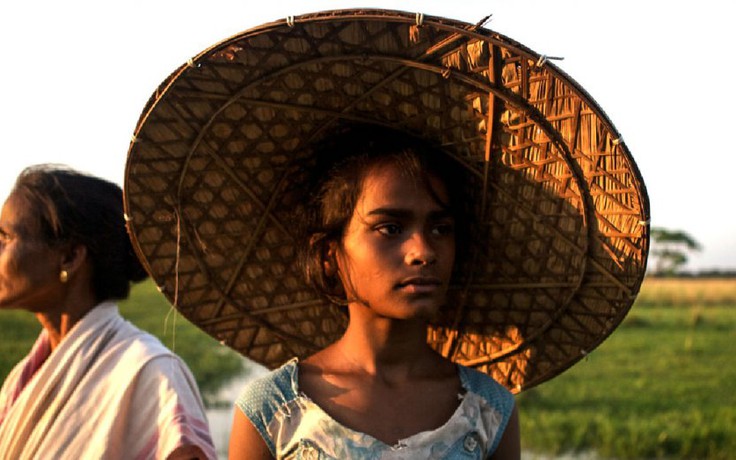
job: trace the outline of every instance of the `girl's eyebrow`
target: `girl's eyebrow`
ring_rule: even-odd
[[[371,210],[366,214],[370,216],[374,215],[396,217],[409,217],[414,213],[408,209],[398,208],[380,207]]]
[[[412,209],[384,207],[380,207],[369,211],[366,215],[369,216],[384,216],[396,218],[409,218],[415,215],[415,213]],[[439,209],[430,211],[429,216],[430,219],[440,219],[452,217],[452,213],[446,209]]]

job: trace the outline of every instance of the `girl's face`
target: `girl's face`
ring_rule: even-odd
[[[0,308],[21,308],[34,312],[39,312],[54,306],[58,300],[60,287],[59,274],[62,259],[61,252],[50,247],[41,238],[40,231],[27,206],[12,194],[5,203],[0,214]]]
[[[397,166],[388,164],[371,167],[363,182],[360,194],[340,246],[336,250],[337,267],[349,302],[367,307],[377,315],[398,319],[430,319],[444,303],[453,267],[455,254],[454,220],[447,208],[437,201],[448,203],[447,189],[439,180],[430,176],[429,181],[430,191],[421,179],[405,177]]]

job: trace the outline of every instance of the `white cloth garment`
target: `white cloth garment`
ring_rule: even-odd
[[[164,458],[195,446],[201,449],[202,459],[216,457],[202,403],[195,381],[185,364],[154,337],[138,329],[121,317],[115,304],[108,302],[96,306],[76,324],[52,353],[45,330],[41,333],[32,350],[9,374],[0,391],[0,459],[143,459]]]

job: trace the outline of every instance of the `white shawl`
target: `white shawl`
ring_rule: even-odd
[[[78,322],[51,354],[45,329],[40,335],[29,355],[12,370],[0,391],[0,457],[14,459],[59,458],[129,459],[168,458],[171,454],[198,447],[207,459],[216,457],[197,386],[186,365],[152,336],[138,329],[121,317],[115,304],[103,303],[94,308]]]

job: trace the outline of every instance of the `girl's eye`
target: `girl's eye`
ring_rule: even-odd
[[[401,227],[396,224],[384,224],[376,227],[376,230],[383,235],[390,236],[397,235],[401,233]]]
[[[432,229],[432,234],[440,236],[444,236],[453,234],[454,230],[454,226],[450,223],[443,223],[435,225]]]

